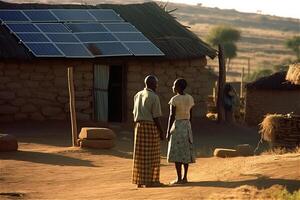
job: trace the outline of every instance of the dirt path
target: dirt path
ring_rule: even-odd
[[[132,152],[132,141],[128,132],[119,133],[116,149],[110,150],[86,150],[77,148],[67,147],[65,138],[47,137],[34,136],[35,134],[20,137],[20,152],[0,153],[0,195],[0,199],[62,199],[67,200],[82,199],[178,199],[255,199],[262,196],[267,198],[272,192],[265,193],[265,189],[273,188],[275,184],[284,186],[290,191],[294,191],[300,188],[300,154],[270,155],[231,158],[223,159],[210,157],[206,158],[198,158],[196,164],[190,165],[189,178],[190,183],[178,186],[169,186],[158,188],[147,188],[137,189],[131,182]],[[165,157],[162,157],[161,170],[161,181],[166,184],[175,178],[175,168],[166,162]]]

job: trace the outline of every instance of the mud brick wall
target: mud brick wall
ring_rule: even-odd
[[[296,114],[300,115],[300,90],[288,90],[284,91],[278,90],[258,90],[248,89],[246,93],[246,101],[245,120],[248,125],[257,125],[262,122],[263,119],[266,114],[286,114],[292,112]]]
[[[42,120],[51,119],[64,120],[69,118],[68,90],[67,73],[67,66],[74,66],[74,80],[76,93],[76,100],[77,118],[80,120],[91,120],[93,111],[92,107],[93,67],[92,63],[80,61],[72,63],[68,62],[50,61],[18,62],[0,62],[0,122],[6,122],[20,120]]]
[[[196,106],[194,107],[193,114],[195,116],[205,116],[207,108],[206,103],[207,95],[212,94],[212,90],[216,77],[205,67],[207,63],[206,59],[204,58],[202,59],[193,60],[185,61],[178,61],[170,62],[172,61],[156,62],[128,62],[128,75],[127,79],[128,83],[127,87],[128,107],[128,120],[132,119],[133,99],[134,95],[140,90],[144,89],[144,79],[147,75],[152,74],[156,75],[159,80],[157,92],[160,98],[161,102],[163,115],[167,117],[169,113],[169,107],[168,103],[170,99],[174,94],[172,92],[172,86],[175,79],[181,77],[186,79],[188,83],[188,88],[187,86],[186,92],[193,96],[195,101]]]

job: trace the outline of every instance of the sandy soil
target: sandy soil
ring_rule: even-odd
[[[243,199],[270,199],[273,193],[285,187],[291,192],[300,189],[300,153],[277,155],[269,155],[229,158],[225,159],[210,157],[211,149],[217,146],[230,146],[240,143],[249,143],[254,145],[257,141],[256,130],[242,127],[230,127],[217,125],[206,121],[200,121],[194,129],[196,144],[199,156],[196,163],[190,166],[189,177],[189,183],[184,185],[172,186],[167,185],[159,188],[136,188],[131,182],[132,150],[132,135],[130,126],[111,125],[118,135],[117,144],[113,150],[93,150],[70,147],[69,126],[64,123],[51,122],[34,124],[30,123],[8,124],[0,124],[0,132],[17,135],[19,142],[19,152],[0,153],[0,199],[116,199]],[[167,163],[165,157],[166,144],[162,142],[161,181],[167,184],[175,178],[175,170],[173,165]]]

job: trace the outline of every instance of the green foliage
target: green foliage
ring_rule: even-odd
[[[292,193],[291,193],[285,189],[277,193],[273,194],[273,196],[275,199],[282,200],[300,200],[300,190],[296,191],[295,191]]]
[[[245,79],[246,82],[250,82],[255,81],[260,78],[271,75],[272,73],[273,75],[273,70],[269,69],[260,69],[262,70],[257,70],[252,73],[251,74],[246,76]]]
[[[229,26],[221,25],[220,26],[216,26],[211,29],[208,34],[207,41],[214,46],[217,46],[218,44],[231,43],[237,42],[240,38],[240,31],[237,30]]]
[[[286,41],[285,46],[286,44],[286,47],[290,49],[296,54],[298,62],[299,60],[300,62],[300,36],[294,36],[294,37],[287,40]]]
[[[229,58],[229,59],[233,58],[237,56],[237,48],[235,44],[230,42],[225,43],[223,44],[224,46],[224,52],[225,50],[224,54],[225,58]]]

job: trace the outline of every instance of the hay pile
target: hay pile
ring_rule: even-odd
[[[273,147],[286,148],[294,148],[300,145],[300,116],[298,115],[289,114],[285,115],[279,114],[267,114],[260,126],[260,131],[259,131],[261,135],[264,140],[270,142]]]
[[[295,63],[297,64],[293,64],[289,66],[289,69],[286,76],[286,80],[287,80],[293,83],[293,84],[300,85],[300,63]]]

